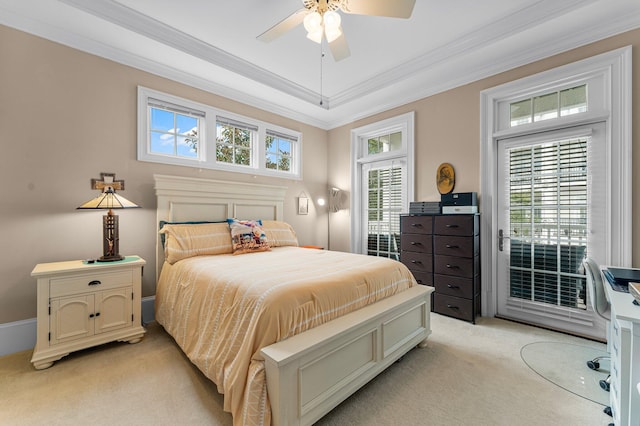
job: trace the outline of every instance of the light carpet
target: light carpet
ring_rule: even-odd
[[[319,421],[318,425],[573,425],[589,426],[606,425],[611,419],[602,412],[602,406],[565,390],[544,379],[525,364],[520,355],[521,348],[527,344],[543,341],[563,342],[602,349],[604,345],[575,337],[494,318],[480,318],[475,325],[432,313],[432,333],[426,348],[413,350]],[[30,363],[31,350],[0,358],[0,425],[232,425],[231,416],[222,410],[222,399],[215,386],[194,367],[159,325],[152,323],[147,326],[148,333],[140,344],[113,343],[74,353],[57,362],[50,369],[35,371]],[[549,362],[553,363],[554,354],[549,354]]]

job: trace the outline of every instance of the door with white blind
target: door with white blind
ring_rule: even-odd
[[[580,261],[587,255],[595,259],[604,259],[606,242],[606,168],[602,166],[606,155],[604,124],[596,124],[502,140],[498,141],[498,223],[497,312],[499,316],[595,337],[602,336],[604,326],[588,307],[586,283]]]
[[[375,256],[386,257],[399,260],[400,214],[406,211],[406,200],[405,191],[407,176],[406,161],[389,160],[365,164],[362,166],[363,198],[362,202],[363,208],[362,234],[364,239],[361,246],[366,248],[366,254]]]

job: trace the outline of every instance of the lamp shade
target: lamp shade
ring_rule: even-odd
[[[76,209],[115,209],[134,208],[138,208],[139,206],[118,194],[111,188],[108,188],[97,197],[86,202]]]

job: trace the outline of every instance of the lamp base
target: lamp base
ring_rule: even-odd
[[[96,260],[98,261],[96,262],[108,262],[124,260],[125,258],[124,256],[118,254],[116,255],[106,256],[102,256]]]

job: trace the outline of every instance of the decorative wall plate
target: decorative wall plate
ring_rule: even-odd
[[[437,187],[440,194],[446,194],[451,193],[453,189],[455,184],[455,173],[452,165],[448,163],[442,163],[438,168],[436,177]]]

